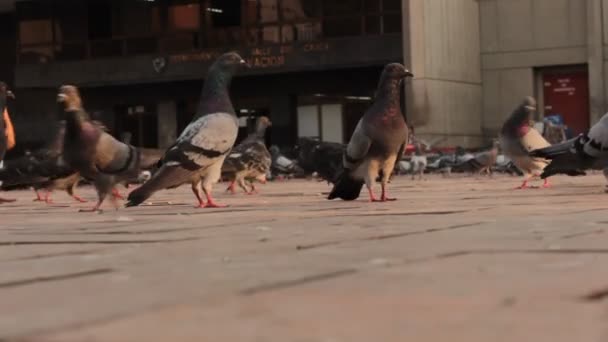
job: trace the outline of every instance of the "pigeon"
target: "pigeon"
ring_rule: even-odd
[[[344,168],[328,197],[329,200],[339,198],[346,200],[354,200],[359,197],[363,184],[367,185],[371,202],[382,202],[396,200],[388,197],[386,187],[395,165],[396,160],[400,158],[408,140],[408,129],[400,107],[401,82],[408,77],[413,77],[412,73],[399,63],[392,63],[385,66],[381,76],[373,104],[365,113],[358,123],[350,139],[343,157],[343,164]],[[381,171],[383,176],[381,180],[382,193],[379,201],[375,196],[373,190],[374,181]]]
[[[420,142],[415,141],[414,146],[414,151],[410,161],[412,165],[412,175],[411,179],[414,180],[417,173],[420,181],[421,180],[428,164],[427,157],[422,150],[422,146]]]
[[[50,145],[16,159],[7,161],[6,168],[0,170],[0,179],[4,184],[17,185],[28,185],[32,186],[37,196],[36,201],[43,201],[48,204],[52,203],[50,196],[52,191],[58,189],[65,190],[74,200],[83,203],[87,201],[76,195],[74,191],[78,184],[81,178],[79,173],[65,163],[62,157],[62,152],[65,133],[65,122],[61,120],[57,133]],[[46,194],[43,199],[38,190],[46,190]]]
[[[530,97],[526,97],[523,101],[513,112],[503,125],[501,132],[500,144],[505,154],[524,174],[524,181],[517,189],[524,189],[529,187],[528,182],[531,177],[539,177],[548,163],[546,159],[530,157],[529,153],[530,151],[550,146],[550,145],[537,130],[531,127],[531,114],[536,108],[536,102],[534,98]],[[549,187],[548,181],[545,177],[544,187]]]
[[[80,173],[84,178],[92,181],[98,195],[98,201],[94,207],[88,210],[80,210],[84,212],[101,212],[100,208],[107,195],[113,193],[112,199],[117,209],[116,200],[119,196],[115,188],[117,184],[138,176],[140,163],[140,152],[133,146],[122,143],[106,132],[91,120],[88,114],[83,108],[78,88],[71,85],[64,85],[60,87],[57,100],[61,105],[61,111],[65,118],[66,128],[62,152],[62,157],[68,166]]]
[[[232,78],[241,67],[249,65],[237,53],[231,52],[219,57],[210,68],[202,92],[196,115],[193,120],[184,130],[173,145],[168,149],[160,162],[161,166],[151,179],[128,195],[128,207],[139,205],[159,190],[163,189],[174,188],[189,182],[198,201],[197,208],[214,207],[226,207],[215,202],[212,196],[212,185],[218,181],[221,176],[221,169],[226,157],[231,151],[235,143],[238,133],[238,121],[228,91]],[[206,204],[201,195],[201,182],[203,191],[207,198]]]
[[[15,98],[14,94],[10,91],[5,83],[0,81],[0,170],[4,170],[4,159],[6,152],[8,149],[7,126],[7,123],[5,122],[4,115],[7,105],[7,99],[10,98],[14,99]],[[0,204],[5,203],[15,202],[15,199],[0,198]],[[2,186],[2,182],[0,180],[0,186]]]
[[[245,140],[234,148],[231,153],[227,156],[222,168],[222,174],[230,181],[230,185],[227,190],[236,193],[235,186],[237,184],[248,194],[252,194],[257,193],[254,183],[250,181],[251,190],[247,188],[246,180],[253,179],[266,184],[266,176],[270,169],[272,162],[272,157],[265,144],[264,140],[267,128],[272,124],[268,117],[262,116],[257,119],[255,131],[250,134]]]
[[[295,161],[282,154],[280,148],[276,145],[272,145],[269,150],[272,158],[271,171],[271,177],[278,179],[282,179],[294,177],[302,176],[305,172]]]
[[[304,170],[310,173],[316,173],[322,179],[334,185],[343,169],[342,162],[343,155],[346,148],[344,144],[329,142],[322,142],[312,138],[303,137],[299,139],[296,147],[296,151],[298,163]]]
[[[482,174],[486,174],[492,176],[493,172],[492,168],[496,163],[497,158],[498,154],[499,140],[494,138],[492,148],[489,150],[485,151],[475,154],[474,157],[464,162],[454,166],[454,170],[464,172],[468,172]]]
[[[451,175],[452,170],[455,163],[456,155],[450,155],[444,154],[440,151],[437,153],[439,154],[433,161],[429,162],[426,169],[430,172],[442,174],[443,177],[447,177]]]
[[[545,179],[556,174],[564,174],[572,176],[585,175],[585,169],[605,170],[608,165],[608,123],[608,114],[605,114],[589,131],[565,142],[544,148],[538,149],[529,154],[534,157],[549,159],[550,163],[544,170],[541,177]]]

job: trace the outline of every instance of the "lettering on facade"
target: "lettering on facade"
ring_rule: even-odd
[[[170,62],[174,63],[193,62],[209,62],[214,60],[221,55],[219,52],[203,52],[199,53],[191,54],[186,54],[174,55],[170,56]]]
[[[260,68],[279,67],[285,65],[285,55],[279,55],[277,56],[253,56],[250,61],[251,66],[256,68]]]
[[[286,44],[282,45],[265,47],[254,47],[244,51],[241,50],[242,55],[249,63],[254,68],[264,68],[281,67],[286,65],[290,55],[294,55],[304,53],[321,53],[331,50],[328,42],[315,42],[313,43],[307,43],[298,46],[290,44]],[[168,58],[171,63],[200,62],[212,62],[222,54],[218,52],[202,52],[200,53],[173,55]]]
[[[308,43],[303,46],[303,50],[306,52],[322,52],[329,51],[329,43],[325,42],[316,42],[314,43]]]

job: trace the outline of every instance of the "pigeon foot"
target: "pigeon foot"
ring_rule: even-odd
[[[80,196],[75,195],[71,197],[73,198],[73,199],[81,203],[87,203],[88,201],[80,197]]]
[[[112,196],[116,199],[125,200],[125,197],[124,196],[120,194],[118,190],[114,188],[113,190],[112,188]]]

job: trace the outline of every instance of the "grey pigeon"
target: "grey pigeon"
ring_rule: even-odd
[[[557,174],[565,174],[573,176],[584,175],[586,169],[604,170],[608,165],[608,114],[605,114],[586,134],[582,134],[565,142],[548,147],[536,150],[531,152],[531,156],[549,159],[551,162],[544,170],[541,177],[545,178]]]
[[[499,140],[495,139],[493,142],[491,149],[477,153],[474,157],[464,162],[457,165],[452,168],[456,171],[484,174],[484,173],[492,177],[493,172],[492,168],[496,163],[497,158],[498,154]]]
[[[15,98],[14,94],[10,91],[5,83],[0,81],[0,170],[2,170],[4,166],[4,158],[6,153],[8,149],[8,144],[6,130],[6,124],[4,120],[4,112],[7,106],[7,98]],[[0,198],[0,204],[4,203],[15,202],[15,199]],[[0,180],[0,186],[3,184]]]
[[[269,150],[272,158],[271,171],[271,175],[272,179],[283,179],[287,178],[303,176],[305,172],[297,163],[297,162],[289,158],[282,153],[280,149],[277,145],[272,145]]]
[[[412,166],[412,175],[411,179],[414,180],[416,175],[418,175],[419,180],[422,180],[423,176],[428,164],[427,156],[424,152],[421,142],[414,138],[412,140],[414,147],[414,151],[410,161]]]
[[[257,180],[265,184],[267,174],[270,170],[272,161],[272,157],[265,144],[265,137],[267,128],[272,125],[268,117],[262,116],[257,119],[255,131],[250,134],[247,138],[233,149],[231,153],[227,156],[222,168],[222,175],[229,179],[230,185],[227,190],[235,194],[235,185],[237,184],[248,194],[256,193],[257,191],[253,182],[249,183],[251,189],[248,188],[246,182],[249,180]]]
[[[92,209],[80,211],[99,212],[102,204],[107,196],[112,193],[112,199],[116,207],[116,198],[120,197],[115,188],[117,184],[122,183],[139,175],[140,159],[140,152],[133,146],[122,143],[109,134],[98,124],[92,121],[87,112],[83,109],[79,91],[75,86],[66,85],[59,87],[58,100],[62,105],[62,110],[66,123],[66,128],[63,145],[62,158],[69,167],[78,172],[84,178],[93,182],[98,196],[98,201]]]
[[[198,201],[197,207],[224,207],[215,202],[212,196],[212,185],[218,181],[221,176],[221,169],[225,159],[234,146],[238,133],[238,122],[235,111],[229,96],[229,87],[232,79],[239,68],[248,64],[236,53],[232,52],[220,56],[209,69],[208,75],[205,81],[196,115],[192,122],[186,127],[172,147],[168,149],[163,157],[159,170],[153,175],[151,179],[129,194],[127,206],[136,206],[142,203],[156,192],[163,189],[174,188],[189,182]],[[201,198],[201,182],[203,191],[207,198],[207,203]]]
[[[407,77],[414,77],[403,65],[396,63],[386,65],[381,75],[375,99],[373,103],[360,120],[353,133],[343,157],[344,170],[338,179],[327,199],[340,198],[344,200],[353,200],[359,197],[363,184],[368,188],[370,198],[372,202],[395,200],[388,197],[386,187],[395,165],[396,160],[400,157],[408,140],[408,129],[400,108],[401,82]],[[373,190],[373,184],[381,172],[382,193],[379,201],[375,196]]]
[[[532,158],[529,153],[533,150],[544,148],[550,145],[538,131],[531,126],[532,114],[536,109],[536,101],[531,97],[526,97],[518,107],[513,112],[505,122],[502,128],[500,144],[504,153],[524,175],[524,181],[517,189],[524,189],[529,187],[528,182],[531,178],[540,176],[549,161],[541,158]],[[543,187],[549,187],[549,182],[545,179]]]

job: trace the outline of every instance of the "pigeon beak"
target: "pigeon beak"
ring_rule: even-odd
[[[413,72],[412,74],[409,70],[405,69],[404,68],[404,73],[403,78],[410,77],[414,77]]]
[[[13,92],[9,90],[8,90],[6,94],[7,96],[8,97],[14,99],[15,99],[15,96]]]
[[[239,64],[242,66],[247,67],[245,68],[249,68],[251,67],[249,63],[248,63],[243,59],[242,58]]]
[[[66,101],[67,97],[65,94],[61,93],[60,92],[57,96],[57,102],[61,103]]]

